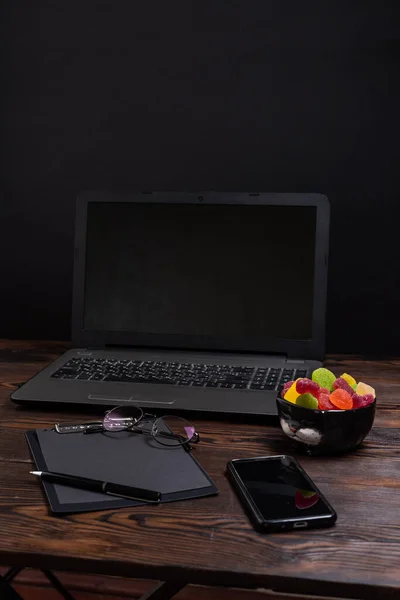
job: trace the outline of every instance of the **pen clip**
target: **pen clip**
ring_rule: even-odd
[[[109,491],[105,491],[106,494],[112,496],[136,501],[143,502],[147,504],[158,504],[161,502],[161,498],[157,500],[148,500],[146,499],[133,496],[129,496],[121,494],[114,493]]]

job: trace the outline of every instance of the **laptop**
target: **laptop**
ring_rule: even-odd
[[[138,405],[145,409],[252,415],[277,415],[276,398],[285,382],[306,376],[322,365],[325,345],[325,320],[330,207],[326,197],[319,194],[225,193],[209,192],[191,193],[153,192],[128,195],[104,192],[86,192],[77,199],[72,322],[72,348],[11,394],[12,400],[19,403],[58,403],[76,405]]]

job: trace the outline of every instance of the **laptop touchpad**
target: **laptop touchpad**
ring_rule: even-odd
[[[103,394],[89,394],[87,399],[94,400],[104,400],[114,402],[126,402],[142,404],[151,404],[170,405],[174,404],[175,400],[166,400],[162,401],[148,400],[143,399],[137,396],[119,396]]]

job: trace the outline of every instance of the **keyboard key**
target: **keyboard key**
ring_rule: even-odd
[[[68,368],[67,366],[63,366],[59,371],[62,375],[76,375],[78,374],[78,370],[75,368]]]
[[[266,384],[257,385],[251,384],[250,389],[260,390],[264,391],[268,391],[275,390],[276,384],[272,384],[264,383]]]
[[[111,374],[110,374],[105,377],[104,381],[108,381],[117,382],[121,381],[121,380],[120,376]]]
[[[296,376],[295,374],[296,379],[299,378],[305,378],[307,375],[307,370],[301,369],[297,369],[296,372]]]
[[[90,374],[88,373],[83,372],[78,375],[77,379],[82,380],[88,380],[90,378]]]
[[[269,390],[275,390],[276,388],[276,384],[272,383],[266,383],[264,389]]]

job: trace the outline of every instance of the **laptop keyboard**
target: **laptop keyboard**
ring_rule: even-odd
[[[286,382],[301,377],[305,377],[308,372],[304,369],[285,369],[262,367],[201,364],[170,362],[158,362],[122,359],[81,357],[71,359],[50,377],[66,380],[84,380],[114,382],[164,384],[183,386],[221,388],[248,389],[262,391],[280,391]]]

